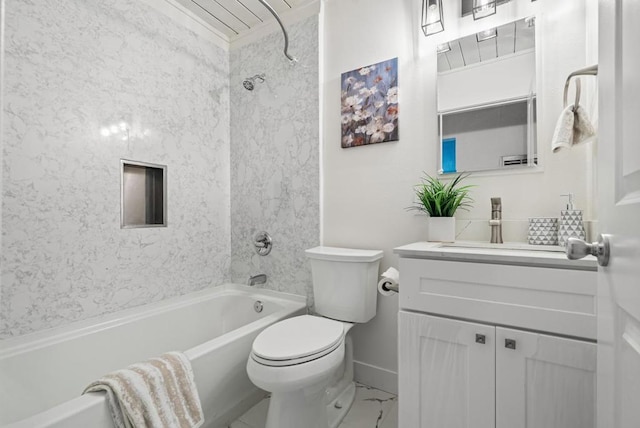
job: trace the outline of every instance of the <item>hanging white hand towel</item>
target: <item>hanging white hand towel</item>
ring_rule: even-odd
[[[569,148],[574,145],[581,143],[595,136],[596,132],[588,117],[584,108],[579,106],[570,105],[564,108],[557,122],[552,141],[552,149],[554,153],[558,151],[562,148]]]
[[[196,428],[203,424],[204,418],[190,363],[184,355],[178,352],[171,352],[143,363],[134,364],[126,368],[108,374],[88,386],[83,393],[105,391],[114,423],[117,428]]]

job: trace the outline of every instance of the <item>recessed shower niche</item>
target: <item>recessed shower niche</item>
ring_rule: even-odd
[[[121,159],[121,228],[158,227],[167,227],[167,210],[167,166],[161,165]]]

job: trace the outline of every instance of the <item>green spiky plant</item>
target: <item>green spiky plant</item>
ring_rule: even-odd
[[[407,209],[416,210],[427,213],[432,217],[453,217],[455,213],[458,209],[468,210],[474,200],[469,196],[469,192],[473,185],[459,185],[463,180],[471,174],[463,173],[458,175],[446,184],[435,178],[425,173],[421,183],[415,186],[415,192],[418,198],[414,205]]]

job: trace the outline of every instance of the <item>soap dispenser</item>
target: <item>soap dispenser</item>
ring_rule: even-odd
[[[573,193],[561,195],[561,196],[568,197],[568,202],[565,210],[561,210],[560,225],[559,223],[558,241],[559,245],[566,246],[569,238],[574,237],[583,240],[585,239],[585,231],[583,221],[583,215],[582,210],[575,209],[573,201]]]

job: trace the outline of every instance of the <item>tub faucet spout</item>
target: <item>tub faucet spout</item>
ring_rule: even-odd
[[[491,219],[489,222],[491,229],[491,243],[503,243],[502,232],[502,207],[501,198],[497,197],[493,197],[491,200],[492,209],[491,207]]]
[[[247,282],[247,285],[252,286],[256,285],[257,284],[265,284],[267,280],[267,275],[265,274],[258,274],[256,275],[250,276]]]

